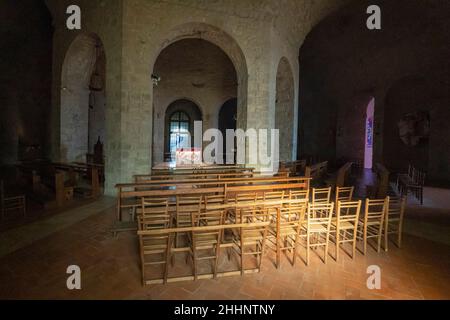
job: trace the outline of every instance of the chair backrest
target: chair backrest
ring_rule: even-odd
[[[275,191],[273,192],[264,192],[263,196],[263,200],[283,200],[285,197],[285,191]]]
[[[177,224],[192,225],[192,218],[194,214],[199,214],[201,210],[202,200],[202,196],[176,196],[176,208]]]
[[[282,207],[278,210],[280,210],[280,223],[279,223],[281,228],[283,227],[290,226],[294,227],[296,226],[300,226],[303,221],[304,221],[307,208],[307,204],[306,202],[296,206],[288,207]]]
[[[315,225],[321,225],[325,224],[330,225],[334,206],[334,203],[308,203],[307,214],[307,220],[308,228]]]
[[[220,225],[224,223],[225,210],[210,210],[210,211],[196,212],[192,214],[193,227],[194,226]]]
[[[304,199],[307,201],[309,201],[309,189],[306,189],[302,190],[290,190],[289,193],[289,199]]]
[[[204,195],[204,201],[205,209],[208,204],[224,204],[226,201],[226,197],[223,195]]]
[[[406,204],[406,197],[404,196],[400,198],[396,197],[390,197],[387,212],[387,216],[388,220],[395,219],[401,221],[403,220]]]
[[[337,201],[336,213],[336,217],[337,223],[343,223],[347,222],[354,223],[354,224],[356,228],[358,220],[359,218],[362,201],[360,200],[357,201]]]
[[[202,201],[202,197],[201,195],[199,196],[176,196],[176,207],[177,213],[185,213],[200,212]]]
[[[252,193],[245,193],[239,192],[235,194],[235,201],[238,202],[252,201],[256,201],[258,197],[257,193],[256,192]]]
[[[329,188],[313,188],[312,197],[312,202],[315,203],[328,203],[330,202],[331,192],[331,187],[327,187]]]
[[[139,230],[163,229],[171,227],[171,219],[169,211],[169,203],[167,199],[165,201],[161,199],[156,200],[154,199],[148,199],[142,198],[141,201],[142,212],[138,216],[138,220]]]
[[[354,187],[353,186],[351,187],[336,187],[335,202],[337,205],[338,201],[351,201],[353,196],[354,191]]]
[[[365,204],[365,213],[364,218],[365,222],[379,223],[382,224],[389,204],[389,196],[388,196],[384,199],[366,199]]]

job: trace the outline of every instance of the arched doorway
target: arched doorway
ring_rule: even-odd
[[[372,169],[373,155],[373,141],[374,121],[374,117],[375,99],[372,97],[369,102],[366,109],[365,133],[365,137],[364,160],[364,169]]]
[[[77,36],[70,46],[66,54],[62,69],[61,89],[60,136],[60,161],[86,161],[87,154],[93,153],[94,146],[99,139],[103,143],[105,139],[105,105],[106,101],[105,90],[106,58],[102,41],[95,35],[82,34]]]
[[[294,79],[291,67],[287,59],[284,56],[280,61],[278,66],[276,80],[276,92],[275,115],[275,128],[279,130],[279,153],[280,151],[279,160],[282,161],[289,161],[293,160],[294,118],[294,100],[295,98]]]
[[[236,130],[237,126],[237,98],[233,98],[226,101],[222,106],[219,113],[219,130],[221,131],[223,138],[223,155],[224,163],[230,163],[229,159],[233,159],[233,163],[237,162],[236,161],[236,139],[233,137],[234,143],[232,144],[232,140],[228,142],[226,133],[227,129]],[[227,147],[231,144],[235,147]]]
[[[169,146],[170,134],[167,130],[167,121],[161,121],[167,116],[166,107],[176,101],[189,101],[184,107],[195,104],[201,116],[194,120],[202,120],[202,131],[218,127],[218,114],[225,98],[238,96],[239,89],[237,72],[231,59],[223,49],[214,43],[203,39],[193,38],[185,38],[174,42],[164,48],[156,59],[152,74],[154,80],[153,87],[153,140],[152,161],[154,165],[166,161],[173,156]],[[190,130],[193,130],[193,120]]]
[[[194,136],[194,121],[202,121],[202,115],[198,106],[193,102],[186,99],[180,99],[171,103],[166,110],[165,117],[164,154],[165,161],[171,161],[175,160],[175,153],[178,148],[189,148],[193,146]]]

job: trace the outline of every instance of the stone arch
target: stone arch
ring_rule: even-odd
[[[279,130],[279,142],[280,161],[288,161],[293,160],[294,154],[294,142],[295,102],[295,85],[294,78],[291,66],[287,58],[282,57],[279,62],[276,77],[276,91],[275,114],[275,128]]]
[[[106,57],[104,47],[99,37],[94,34],[79,34],[71,43],[66,53],[62,67],[61,78],[60,115],[60,161],[84,161],[87,153],[91,152],[94,144],[98,137],[104,142],[105,128],[105,89]]]
[[[157,58],[164,49],[173,43],[183,39],[202,39],[212,43],[221,49],[229,58],[233,64],[236,71],[238,86],[237,94],[238,114],[238,128],[246,128],[247,115],[246,108],[247,104],[248,82],[248,75],[246,59],[241,48],[235,39],[230,35],[218,27],[209,24],[198,22],[191,22],[176,26],[164,34],[164,40],[152,58],[152,71]]]

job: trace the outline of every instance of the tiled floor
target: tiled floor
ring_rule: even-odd
[[[392,244],[389,251],[378,254],[371,248],[365,257],[358,253],[354,261],[342,254],[338,264],[331,258],[326,266],[314,254],[307,268],[300,259],[295,267],[291,266],[286,258],[282,257],[282,267],[277,270],[273,265],[274,255],[270,254],[264,259],[261,273],[249,275],[222,278],[215,280],[201,280],[143,287],[141,283],[137,237],[132,233],[121,233],[116,240],[109,231],[114,219],[114,210],[112,208],[61,229],[14,252],[0,258],[0,298],[12,299],[21,298],[44,299],[56,298],[63,299],[277,299],[450,299],[450,246],[405,234],[403,249],[398,249]],[[82,273],[82,291],[69,291],[66,287],[66,268],[70,265],[80,265]],[[381,290],[369,290],[366,285],[368,275],[366,271],[367,267],[374,264],[381,267]],[[333,246],[330,254],[335,255]],[[185,263],[181,257],[180,263]]]

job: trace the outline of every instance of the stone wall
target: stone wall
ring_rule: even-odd
[[[272,0],[226,1],[173,0],[167,1],[121,0],[99,1],[75,0],[45,0],[53,15],[56,30],[54,38],[52,106],[52,157],[59,160],[61,152],[60,132],[61,72],[64,56],[75,37],[81,33],[97,35],[104,45],[107,63],[106,70],[106,134],[105,138],[106,170],[106,193],[114,194],[114,183],[131,181],[133,174],[149,172],[152,162],[152,136],[154,120],[154,93],[151,84],[151,76],[157,57],[169,45],[179,40],[189,38],[201,38],[218,46],[230,59],[236,70],[238,87],[237,98],[237,127],[242,128],[275,128],[276,75],[279,62],[283,56],[288,60],[294,76],[295,104],[298,96],[298,49],[305,36],[314,25],[327,14],[348,1],[324,0],[319,2],[303,1],[276,1]],[[65,28],[65,9],[70,4],[80,5],[82,12],[82,31],[70,31]],[[293,155],[296,150],[297,112],[295,108],[292,120],[292,143]]]
[[[399,139],[395,130],[385,128],[385,120],[388,113],[397,114],[398,109],[413,111],[425,104],[433,106],[427,168],[430,180],[450,180],[450,170],[448,166],[450,158],[450,139],[438,138],[449,136],[449,126],[444,123],[450,101],[448,95],[448,70],[450,70],[450,28],[449,3],[444,1],[378,1],[382,11],[382,30],[369,31],[365,25],[367,17],[366,10],[371,1],[360,1],[337,12],[323,21],[307,36],[300,53],[300,123],[299,138],[300,154],[315,154],[327,159],[354,158],[362,158],[364,149],[364,123],[367,104],[371,97],[375,97],[374,160],[385,162],[394,169],[404,168],[416,158],[403,152],[388,144]],[[398,87],[394,87],[400,80],[411,76],[426,79],[435,89],[430,90],[428,85],[416,87],[407,85]],[[400,104],[401,99],[393,99],[398,102],[387,103],[388,94],[392,97],[410,97]],[[392,121],[388,125],[392,127]]]
[[[0,58],[0,164],[12,164],[21,159],[44,157],[48,154],[50,147],[48,135],[50,128],[48,120],[51,108],[51,71],[52,33],[51,16],[43,1],[27,0],[20,1],[6,0],[0,3]],[[35,150],[30,149],[33,145]]]

